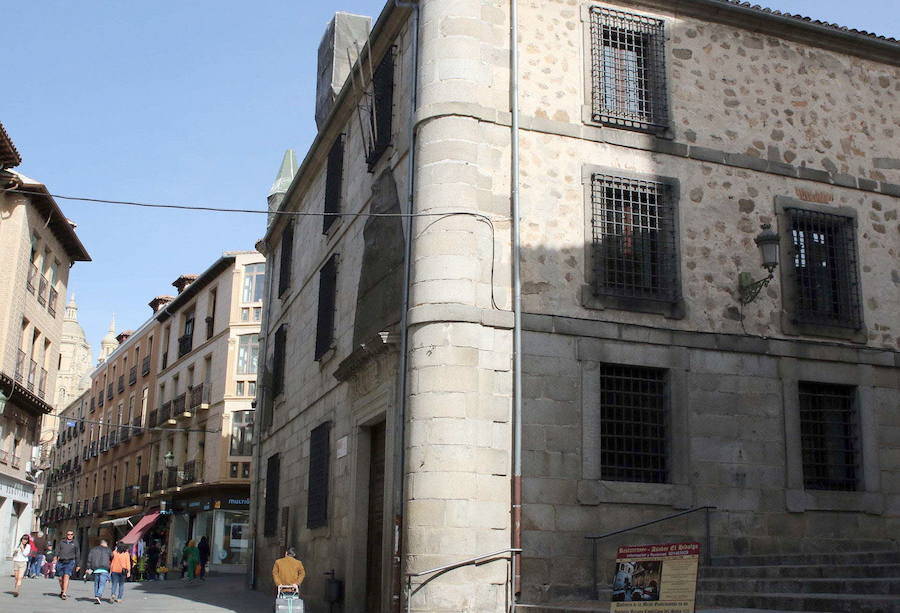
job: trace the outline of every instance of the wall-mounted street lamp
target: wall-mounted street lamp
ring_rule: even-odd
[[[56,499],[57,505],[66,508],[67,508],[71,505],[69,503],[63,502],[64,498],[63,494],[61,490],[58,490],[56,494]]]
[[[0,391],[0,415],[4,414],[5,407],[9,398],[1,389]]]
[[[769,272],[767,277],[754,281],[750,272],[741,272],[739,276],[739,300],[741,304],[748,304],[757,298],[760,291],[768,285],[774,277],[774,271],[778,264],[779,237],[771,228],[770,224],[763,224],[760,232],[754,240],[760,251],[762,260],[762,267]]]
[[[170,469],[175,467],[175,457],[173,452],[170,451],[165,454],[164,459],[165,466]]]

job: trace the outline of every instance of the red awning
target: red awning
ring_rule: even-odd
[[[137,543],[156,521],[160,514],[157,510],[148,514],[141,518],[137,524],[118,542],[133,544]]]

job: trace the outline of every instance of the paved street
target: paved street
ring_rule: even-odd
[[[93,604],[93,582],[74,581],[70,584],[69,599],[62,602],[58,597],[58,584],[55,580],[43,579],[25,579],[20,598],[14,599],[12,590],[13,578],[4,576],[0,591],[0,611],[22,613],[58,613],[68,611],[103,611],[113,607],[118,607],[129,613],[227,613],[269,613],[273,603],[269,596],[245,589],[243,575],[213,577],[205,581],[198,581],[188,584],[178,580],[126,584],[124,602],[112,605],[105,598],[100,606]],[[108,585],[104,597],[109,595]]]

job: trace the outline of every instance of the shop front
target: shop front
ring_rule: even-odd
[[[169,521],[168,548],[169,554],[167,559],[172,569],[181,569],[181,554],[188,541],[194,540],[197,545],[205,536],[210,547],[209,570],[227,573],[246,573],[250,559],[249,518],[249,499],[246,492],[240,492],[172,501]]]
[[[22,534],[29,534],[32,530],[32,504],[34,496],[34,484],[20,480],[10,476],[0,474],[0,553],[0,576],[7,576],[12,574],[12,558],[11,553]]]

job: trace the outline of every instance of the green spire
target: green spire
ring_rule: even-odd
[[[284,154],[282,162],[277,176],[269,192],[269,198],[275,195],[286,193],[296,173],[298,166],[295,153],[292,149],[288,149]]]

